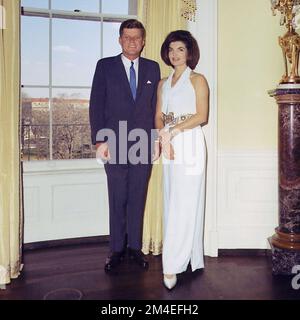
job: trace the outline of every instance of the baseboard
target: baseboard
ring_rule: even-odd
[[[271,250],[267,249],[219,249],[218,252],[218,256],[271,256]]]
[[[23,245],[24,252],[25,251],[34,250],[38,249],[42,249],[58,247],[69,246],[77,245],[90,244],[107,244],[109,241],[109,236],[95,236],[93,237],[73,238],[69,239],[65,239],[46,241],[27,243]]]
[[[24,251],[28,251],[33,250],[60,247],[79,245],[89,244],[93,244],[108,245],[109,241],[109,236],[96,236],[94,237],[76,238],[55,240],[38,242],[28,243],[24,244],[23,247]],[[271,256],[271,250],[267,249],[218,249],[218,257],[227,256]]]

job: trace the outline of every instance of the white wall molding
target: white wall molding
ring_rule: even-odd
[[[84,171],[88,170],[103,169],[105,165],[97,163],[96,159],[81,159],[75,160],[62,160],[40,161],[27,161],[23,162],[23,167],[24,175],[43,174],[55,174],[63,172],[74,172],[72,171],[78,172],[78,170],[84,170]]]
[[[189,22],[188,29],[196,39],[200,47],[201,55],[200,62],[195,71],[204,74],[208,81],[210,89],[210,106],[209,123],[204,128],[207,145],[208,156],[207,173],[206,204],[205,217],[204,251],[206,255],[214,257],[218,256],[217,205],[217,118],[217,48],[218,40],[217,36],[218,22],[218,0],[197,0],[197,4],[198,8],[196,16],[196,22]]]
[[[223,150],[218,152],[218,188],[217,192],[218,198],[218,247],[222,249],[235,249],[244,248],[265,249],[269,248],[267,238],[274,234],[274,229],[277,225],[278,215],[278,160],[277,151],[273,150],[264,151],[258,150],[241,150]]]
[[[103,166],[98,164],[95,159],[88,159],[86,160],[40,161],[30,162],[24,163],[24,208],[25,212],[24,227],[24,243],[61,239],[94,236],[105,235],[109,234],[108,204],[106,175]]]

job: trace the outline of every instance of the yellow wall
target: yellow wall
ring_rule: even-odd
[[[277,106],[274,99],[268,96],[267,91],[276,87],[283,73],[283,60],[281,50],[278,44],[278,36],[283,35],[286,31],[285,27],[279,27],[279,16],[273,17],[270,8],[270,0],[219,0],[218,24],[218,137],[219,149],[275,149],[277,145]]]

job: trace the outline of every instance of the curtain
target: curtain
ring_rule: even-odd
[[[147,33],[146,40],[146,44],[143,52],[143,56],[156,61],[160,64],[162,78],[168,76],[171,69],[165,65],[160,56],[160,49],[163,42],[168,33],[175,30],[182,29],[187,30],[187,22],[181,15],[184,2],[183,0],[138,0],[138,18],[144,24]]]
[[[181,12],[183,0],[138,0],[138,18],[145,25],[146,31],[146,44],[143,53],[144,57],[157,61],[160,65],[162,77],[166,77],[170,72],[171,68],[165,65],[160,56],[160,49],[163,42],[168,33],[175,30],[187,28],[187,23],[181,16]],[[150,178],[144,215],[143,236],[143,246],[142,250],[144,254],[150,254],[157,255],[161,254],[162,249],[163,227],[163,205],[162,172],[162,166],[161,161],[157,161],[153,166],[152,173]]]
[[[0,145],[0,286],[4,289],[4,285],[10,283],[11,279],[17,278],[20,273],[22,266],[21,262],[22,238],[22,220],[23,218],[21,169],[20,154],[20,134],[19,130],[20,114],[20,84],[19,79],[20,61],[19,46],[20,6],[19,1],[4,0],[0,0],[0,14],[2,14],[2,26],[0,26],[0,138],[1,136]]]

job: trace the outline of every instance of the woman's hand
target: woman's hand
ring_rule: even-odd
[[[162,146],[162,151],[165,158],[170,160],[174,160],[175,158],[174,150],[173,146],[170,142],[168,143],[167,143],[163,145]]]
[[[152,162],[154,162],[159,159],[161,153],[161,149],[160,142],[159,140],[155,140],[154,145],[154,152],[152,158]]]
[[[164,128],[159,131],[159,138],[162,146],[166,144],[169,144],[173,138],[174,136],[173,132],[175,131],[171,129],[173,128],[167,128],[169,129]]]

